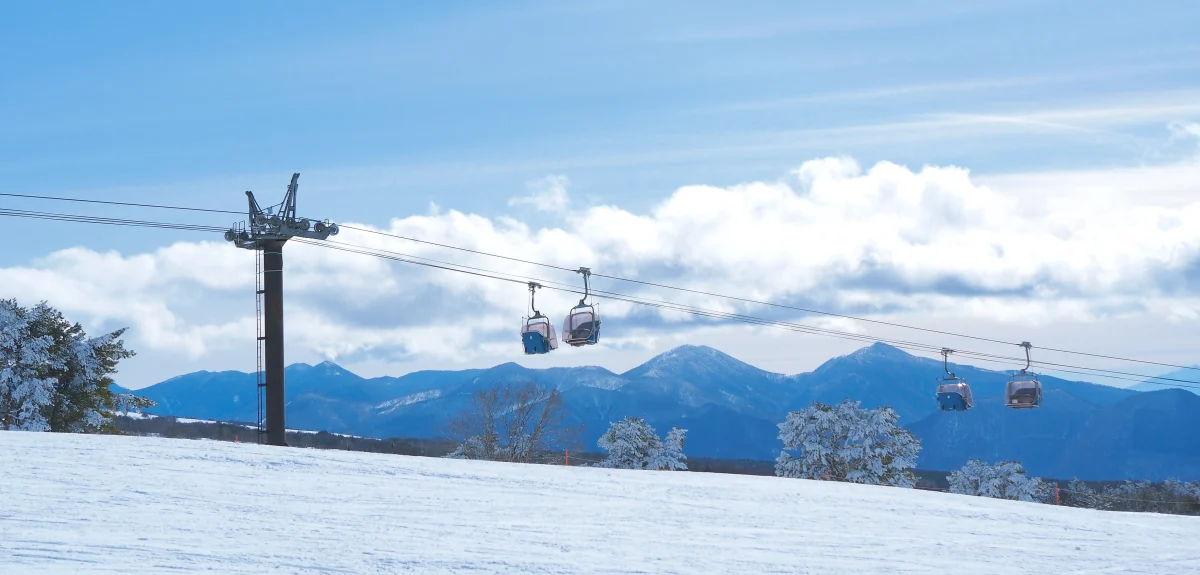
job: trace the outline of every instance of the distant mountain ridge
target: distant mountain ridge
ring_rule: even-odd
[[[445,422],[465,408],[473,391],[496,384],[531,382],[560,389],[573,421],[586,427],[585,441],[591,446],[611,421],[630,415],[643,417],[661,431],[675,425],[689,429],[686,453],[695,456],[769,460],[779,456],[778,424],[789,411],[820,401],[833,404],[847,398],[861,401],[866,408],[889,404],[924,443],[919,465],[932,469],[954,469],[970,458],[1020,460],[1034,474],[1064,478],[1107,479],[1176,477],[1200,480],[1200,443],[1179,435],[1200,416],[1200,396],[1169,390],[1146,393],[1043,376],[1046,398],[1043,409],[1017,412],[1002,405],[1005,373],[952,363],[951,369],[971,383],[978,406],[968,413],[939,413],[932,395],[935,382],[943,372],[941,361],[916,357],[888,345],[878,343],[829,360],[811,372],[787,376],[762,370],[707,346],[680,346],[620,375],[600,367],[530,369],[512,362],[485,369],[415,372],[399,377],[362,378],[329,361],[317,365],[295,364],[287,368],[288,427],[370,436],[440,437]],[[255,421],[257,408],[254,374],[229,372],[200,372],[179,376],[137,392],[160,403],[151,413],[232,421]]]
[[[1200,365],[1195,365],[1190,368],[1177,370],[1157,376],[1162,379],[1152,379],[1133,385],[1128,389],[1139,391],[1157,391],[1170,388],[1179,389],[1200,395]]]

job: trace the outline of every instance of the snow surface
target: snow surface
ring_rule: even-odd
[[[1200,573],[1200,518],[1094,511],[911,490],[768,477],[535,466],[155,438],[0,432],[0,573],[169,573],[180,572],[259,573],[846,573],[983,574]]]

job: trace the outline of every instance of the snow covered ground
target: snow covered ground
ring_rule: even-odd
[[[765,477],[514,465],[174,439],[0,432],[0,573],[161,573],[209,571],[223,573],[846,573],[983,574],[1200,573],[1200,518],[1092,511],[907,490]]]

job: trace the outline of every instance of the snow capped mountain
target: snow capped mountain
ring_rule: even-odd
[[[693,379],[702,380],[739,375],[774,375],[749,365],[713,348],[706,346],[683,345],[656,356],[643,364],[623,374],[626,378],[655,378],[688,377]]]
[[[902,361],[907,361],[914,357],[899,349],[881,342],[877,342],[869,346],[862,348],[844,356],[840,356],[829,361],[850,360],[865,363],[880,359],[886,359]]]
[[[773,416],[785,413],[782,403],[785,393],[781,386],[786,380],[785,376],[761,370],[710,347],[685,345],[670,350],[623,374],[624,377],[634,382],[628,391],[677,401],[682,405],[694,408],[709,404],[723,406],[740,413],[756,413]]]
[[[590,448],[611,422],[628,415],[642,417],[660,431],[675,425],[689,429],[687,452],[690,456],[770,460],[778,455],[777,425],[787,413],[816,401],[836,403],[848,398],[870,407],[889,405],[899,413],[901,422],[923,440],[922,468],[955,469],[971,458],[1020,460],[1032,474],[1097,479],[1142,478],[1137,469],[1094,463],[1113,457],[1134,458],[1147,473],[1200,477],[1200,446],[1173,440],[1179,421],[1200,417],[1200,402],[1130,401],[1146,394],[1095,384],[1042,377],[1047,396],[1042,410],[1013,413],[1001,401],[1007,373],[951,363],[951,369],[971,383],[978,406],[968,413],[938,413],[932,389],[943,373],[940,360],[916,357],[882,343],[829,360],[812,372],[789,376],[761,370],[707,346],[679,346],[619,375],[600,367],[531,369],[512,362],[481,370],[415,372],[404,376],[364,379],[330,362],[287,367],[288,426],[367,436],[439,437],[446,421],[466,408],[473,391],[493,385],[531,382],[560,389],[573,422],[585,426],[584,443]],[[256,410],[254,374],[199,372],[171,379],[138,392],[160,403],[152,413],[222,420],[254,421]],[[1120,417],[1119,413],[1170,414]],[[1161,445],[1176,445],[1168,456]],[[1104,445],[1123,445],[1117,452]]]

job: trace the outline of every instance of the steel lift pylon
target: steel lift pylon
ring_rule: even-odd
[[[262,208],[251,191],[246,191],[249,206],[247,222],[236,222],[225,234],[225,239],[237,247],[256,251],[256,280],[257,340],[259,409],[258,422],[261,442],[265,434],[266,444],[286,446],[284,358],[283,259],[283,247],[287,240],[296,237],[323,240],[338,233],[338,226],[328,220],[316,221],[295,216],[299,173],[294,173],[283,201],[278,205]],[[263,415],[265,405],[265,424]]]

